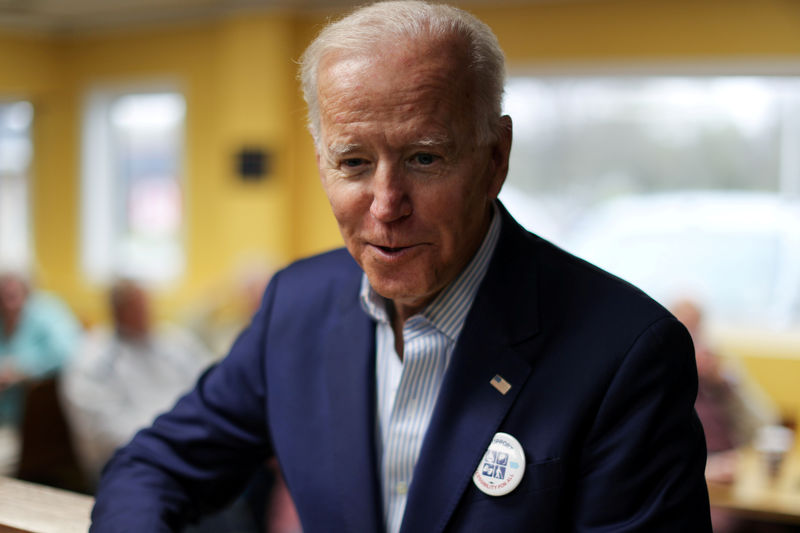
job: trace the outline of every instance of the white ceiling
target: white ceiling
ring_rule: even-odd
[[[115,28],[161,22],[174,22],[193,19],[217,17],[243,10],[258,10],[281,9],[304,10],[334,9],[358,4],[357,2],[345,0],[0,0],[0,28],[12,29],[75,32],[90,29]]]
[[[95,29],[111,29],[144,24],[177,22],[186,20],[217,17],[244,10],[264,10],[277,9],[298,11],[331,10],[361,5],[366,0],[0,0],[0,29],[73,32]],[[569,0],[454,0],[456,4],[463,5],[511,3],[533,3],[575,1]]]

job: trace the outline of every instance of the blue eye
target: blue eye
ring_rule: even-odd
[[[432,154],[426,153],[419,153],[414,155],[414,159],[418,164],[427,166],[432,164],[436,161],[437,157]]]
[[[355,168],[364,164],[365,160],[360,158],[351,158],[343,160],[342,164],[346,167],[353,168]]]

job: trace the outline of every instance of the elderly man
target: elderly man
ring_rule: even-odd
[[[705,453],[702,430],[692,409],[697,385],[691,342],[684,328],[666,311],[639,291],[523,230],[495,199],[506,177],[512,122],[500,113],[503,84],[503,55],[492,32],[474,17],[450,7],[419,2],[384,2],[365,7],[323,30],[303,56],[302,75],[322,183],[348,248],[299,262],[275,275],[251,324],[223,362],[203,376],[192,393],[118,454],[106,470],[94,512],[93,531],[167,531],[233,496],[257,464],[273,454],[278,459],[306,533],[326,532],[609,531],[709,531],[708,502],[703,476]]]
[[[29,379],[37,379],[56,372],[73,354],[82,335],[81,326],[68,307],[53,295],[31,289],[25,275],[13,272],[1,272],[0,277],[0,394]],[[0,407],[0,412],[14,422],[18,421],[20,411],[5,412]],[[0,399],[0,405],[5,405]]]
[[[82,335],[82,327],[69,308],[56,296],[32,289],[25,275],[18,272],[4,271],[0,273],[0,474],[11,474],[17,471],[21,444],[19,430],[24,417],[26,389],[27,385],[58,373],[62,365],[70,359],[77,348]]]
[[[108,297],[114,328],[99,327],[92,330],[83,343],[79,352],[64,369],[61,377],[60,398],[72,431],[75,448],[87,476],[92,483],[96,482],[101,470],[116,448],[127,442],[140,428],[151,424],[156,415],[169,408],[181,394],[191,387],[203,369],[211,360],[211,356],[197,339],[179,328],[164,324],[156,324],[151,320],[149,296],[144,287],[131,280],[119,280],[112,287]]]

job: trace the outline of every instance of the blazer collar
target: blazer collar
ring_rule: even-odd
[[[327,328],[325,342],[328,349],[322,362],[326,367],[330,414],[327,433],[330,437],[331,477],[328,481],[330,491],[340,498],[340,506],[347,530],[352,533],[383,531],[383,518],[375,443],[376,420],[375,407],[375,324],[361,308],[358,299],[361,269],[343,287],[338,316],[333,317]]]

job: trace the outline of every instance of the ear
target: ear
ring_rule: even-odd
[[[488,197],[492,200],[496,199],[503,185],[506,178],[509,166],[509,160],[512,141],[512,121],[509,115],[504,115],[499,119],[499,123],[497,137],[491,148],[491,174],[488,191]]]

